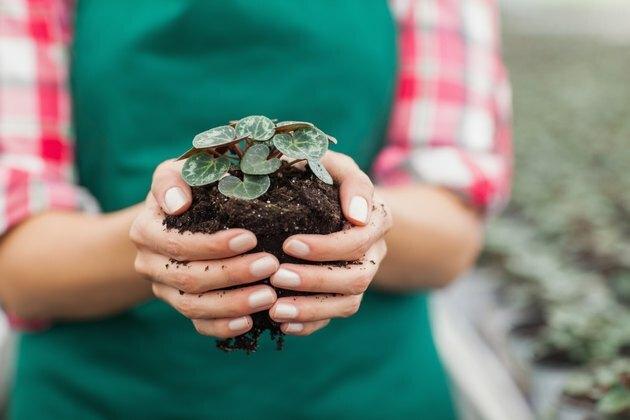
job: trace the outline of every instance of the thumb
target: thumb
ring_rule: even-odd
[[[189,186],[183,180],[181,176],[181,170],[183,165],[183,161],[178,161],[170,160],[162,163],[157,167],[153,175],[151,191],[155,199],[166,214],[173,215],[178,215],[183,213],[189,208],[192,201],[192,194]]]

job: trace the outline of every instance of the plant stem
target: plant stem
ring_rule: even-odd
[[[282,152],[281,152],[277,149],[276,149],[272,151],[269,157],[270,158],[275,158],[273,157],[280,158],[282,156]]]
[[[303,161],[307,161],[307,159],[295,159],[295,160],[288,162],[288,166],[292,166]]]
[[[242,159],[243,155],[243,153],[241,149],[239,147],[237,143],[230,145],[230,150],[231,150],[235,153]]]

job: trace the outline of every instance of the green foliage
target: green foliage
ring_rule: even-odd
[[[249,175],[245,174],[242,180],[235,176],[231,175],[223,178],[219,181],[218,188],[222,194],[228,197],[243,199],[248,200],[254,199],[264,194],[270,186],[270,180],[268,175]]]
[[[177,159],[186,159],[182,171],[182,177],[191,186],[207,185],[218,181],[218,188],[221,193],[232,198],[251,200],[260,197],[269,189],[271,181],[269,175],[306,160],[311,171],[324,183],[333,184],[332,178],[320,161],[328,149],[328,142],[336,143],[336,139],[315,127],[312,123],[296,121],[284,121],[279,123],[264,116],[249,116],[236,121],[230,121],[229,125],[212,128],[195,136],[193,140],[193,147]],[[283,156],[294,161],[281,160]]]
[[[328,144],[329,140],[325,134],[316,128],[302,128],[295,131],[293,135],[287,134],[279,134],[273,137],[273,145],[285,155],[295,159],[320,159],[324,155],[328,148]]]
[[[595,403],[597,412],[607,418],[617,418],[630,415],[630,360],[625,358],[593,367],[587,371],[579,372],[570,377],[564,388],[564,394],[570,398],[590,403]]]
[[[227,173],[230,167],[230,161],[225,155],[217,158],[210,156],[204,152],[200,152],[187,159],[182,169],[182,177],[190,186],[199,186],[218,181],[221,177]]]
[[[514,37],[507,39],[507,61],[510,68],[514,90],[516,166],[512,201],[504,217],[490,222],[485,259],[502,270],[507,281],[505,290],[510,304],[527,312],[535,311],[542,324],[535,337],[538,357],[581,364],[621,358],[630,348],[630,174],[630,148],[627,143],[630,136],[630,78],[625,65],[630,59],[630,49],[579,40],[580,48],[575,48],[575,40],[554,38],[527,39]]]
[[[268,159],[270,151],[269,147],[264,144],[255,144],[248,148],[243,157],[240,164],[240,168],[243,173],[251,175],[266,175],[277,171],[281,165],[280,159],[273,157],[275,158]]]

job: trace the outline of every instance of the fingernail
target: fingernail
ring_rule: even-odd
[[[242,318],[237,318],[229,321],[228,324],[228,328],[233,331],[238,331],[243,330],[249,326],[249,322],[247,317],[240,317]]]
[[[275,306],[274,316],[275,318],[284,319],[292,319],[298,316],[298,308],[293,305],[284,303],[280,303]]]
[[[229,240],[228,245],[230,249],[235,252],[241,253],[248,250],[252,248],[256,245],[256,239],[253,234],[247,233],[242,233]]]
[[[367,222],[368,212],[368,204],[366,199],[360,196],[356,196],[351,199],[349,210],[349,216],[353,219],[365,223]]]
[[[251,308],[257,308],[266,306],[272,304],[275,300],[275,294],[271,290],[267,289],[262,289],[251,294],[248,299],[249,304]]]
[[[291,254],[295,256],[306,256],[309,254],[310,250],[309,246],[303,242],[298,240],[290,240],[286,246],[286,250]]]
[[[300,276],[296,273],[292,271],[282,268],[281,268],[272,276],[271,281],[274,286],[283,287],[294,287],[299,286],[300,282]]]
[[[269,276],[275,272],[277,268],[277,260],[270,256],[266,256],[255,261],[250,264],[250,271],[252,275],[259,277]]]
[[[164,199],[165,200],[165,204],[169,213],[173,213],[178,211],[184,206],[187,200],[186,196],[180,187],[171,187],[166,191]]]
[[[288,333],[293,333],[300,332],[304,329],[304,325],[301,323],[288,323],[287,325],[286,323],[285,331]]]

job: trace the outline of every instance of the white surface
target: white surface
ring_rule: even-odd
[[[4,315],[0,310],[0,418],[1,416],[2,408],[5,404],[11,368],[10,363],[12,342],[10,332]]]
[[[466,295],[464,302],[470,302],[475,300],[474,288],[468,287],[473,280],[474,275],[461,279],[448,288],[433,294],[430,304],[433,331],[437,347],[445,366],[461,397],[465,402],[466,412],[460,414],[462,418],[493,420],[533,420],[534,416],[525,398],[497,356],[486,342],[468,317],[461,298],[462,292]]]

